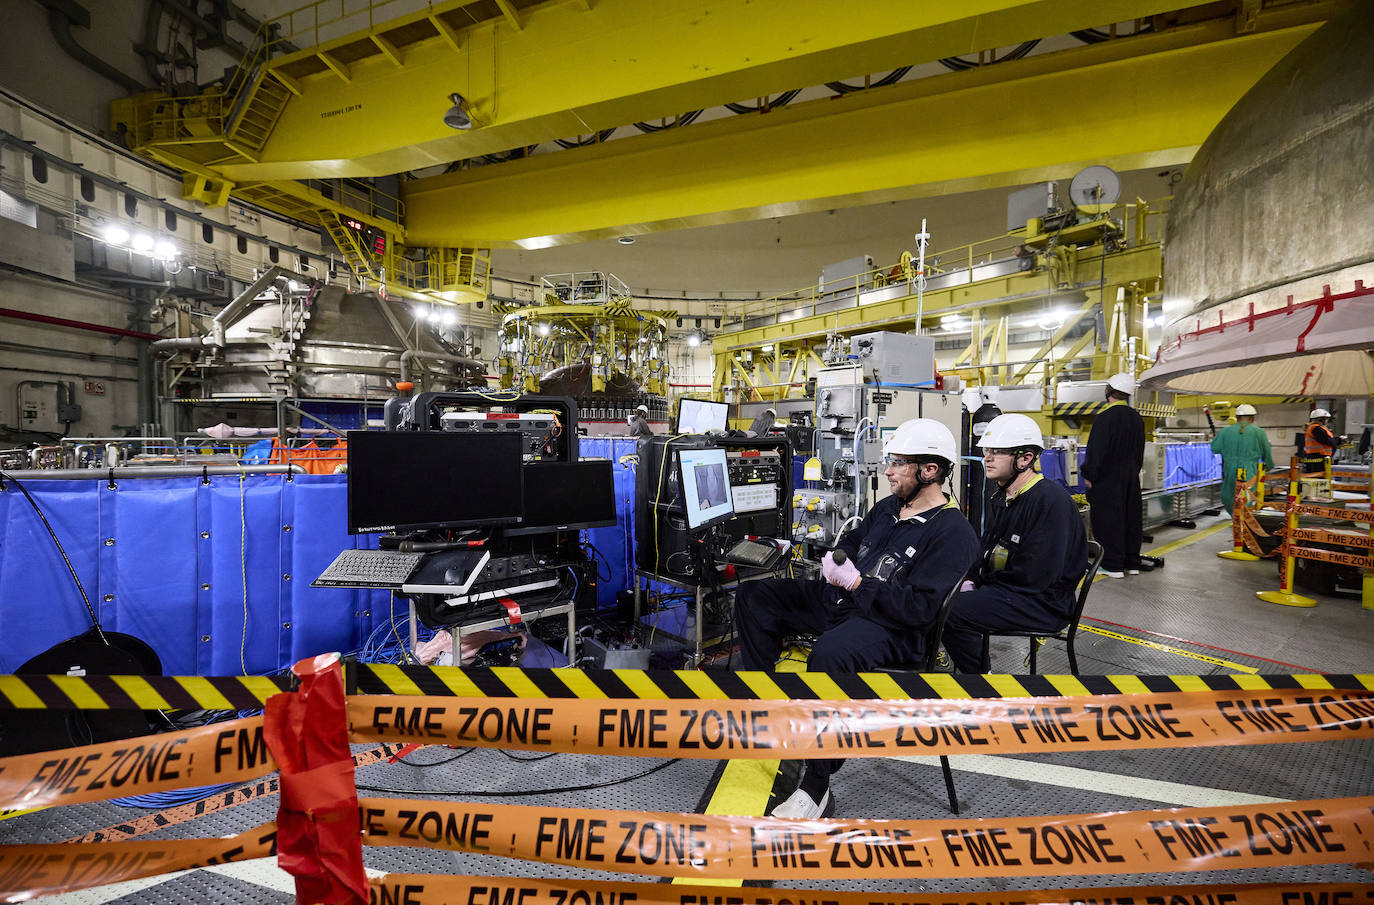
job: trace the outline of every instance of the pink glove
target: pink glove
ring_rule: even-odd
[[[842,564],[837,566],[832,565],[831,576],[827,579],[829,583],[842,589],[851,590],[858,586],[861,578],[861,574],[851,561],[847,560]]]
[[[835,572],[838,568],[833,561],[833,551],[827,551],[822,560],[822,576],[825,581],[833,583],[832,580]]]

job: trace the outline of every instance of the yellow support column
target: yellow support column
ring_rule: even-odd
[[[1233,550],[1217,552],[1217,557],[1230,560],[1252,562],[1257,561],[1261,558],[1246,551],[1243,544],[1244,518],[1245,503],[1244,499],[1246,475],[1245,469],[1238,469],[1235,484],[1235,494],[1233,504],[1232,520],[1233,524]]]
[[[1298,525],[1298,517],[1296,507],[1300,497],[1301,481],[1298,458],[1294,456],[1291,463],[1290,479],[1286,505],[1285,534],[1281,551],[1283,558],[1283,565],[1281,573],[1281,588],[1277,591],[1266,591],[1256,592],[1257,599],[1280,605],[1304,608],[1308,608],[1317,606],[1315,599],[1294,593],[1295,558],[1291,552],[1294,541],[1293,535]]]

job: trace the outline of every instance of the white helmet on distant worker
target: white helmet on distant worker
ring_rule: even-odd
[[[941,458],[952,465],[959,460],[958,446],[950,429],[940,422],[932,419],[918,418],[903,422],[884,442],[884,453],[915,457],[928,456]]]
[[[1107,381],[1109,388],[1126,395],[1133,395],[1136,389],[1136,381],[1128,374],[1124,372],[1112,375]]]
[[[1238,417],[1247,416],[1254,416],[1258,413],[1254,406],[1247,403],[1242,403],[1236,407],[1234,414]]]
[[[1026,415],[1018,413],[1007,413],[998,416],[989,423],[979,442],[979,446],[985,448],[1017,450],[1032,447],[1041,450],[1045,448],[1040,428],[1033,419]]]
[[[1325,418],[1328,419],[1332,417],[1330,412],[1322,408],[1315,408],[1311,413],[1309,417],[1313,420],[1321,419]]]

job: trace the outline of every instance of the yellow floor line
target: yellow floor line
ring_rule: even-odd
[[[1116,632],[1080,624],[1080,630],[1165,652],[1227,668],[1244,674],[1258,674],[1258,668],[1247,666],[1207,655],[1193,652],[1148,640],[1120,634]],[[1232,526],[1228,519],[1190,535],[1142,552],[1148,555],[1159,556],[1198,542]],[[1094,578],[1094,582],[1101,580],[1108,576],[1100,572]]]

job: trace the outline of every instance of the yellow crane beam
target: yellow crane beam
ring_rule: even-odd
[[[1177,9],[1178,0],[962,0],[958,3],[913,3],[908,0],[869,0],[860,11],[823,0],[674,0],[670,3],[600,0],[593,4],[549,1],[519,9],[506,0],[497,3],[501,15],[475,22],[469,0],[447,0],[422,11],[268,61],[299,89],[256,162],[227,163],[223,175],[232,181],[384,175],[766,95],[1091,27]],[[441,123],[452,92],[464,95],[478,128],[458,134]]]
[[[821,344],[830,333],[848,334],[886,329],[908,332],[914,324],[919,299],[913,294],[842,309],[715,335],[711,344],[718,374],[724,372],[739,352],[760,349],[763,345],[804,341]],[[1038,268],[926,292],[920,303],[923,322],[938,321],[940,316],[954,311],[991,312],[996,309],[1033,304],[1045,297],[1045,271]],[[1099,248],[1080,257],[1075,272],[1069,275],[1069,290],[1087,290],[1095,300],[1100,298],[1099,284],[1108,287],[1157,281],[1161,272],[1162,252],[1159,243],[1148,243],[1109,254],[1103,262]],[[975,320],[972,330],[980,339],[956,359],[955,368],[967,369],[985,366],[975,357],[982,343],[996,328],[996,321],[985,327]],[[971,356],[975,356],[970,365],[963,364]]]
[[[1128,169],[1185,162],[1239,97],[1317,25],[1306,24],[1237,36],[1230,21],[1214,22],[1068,50],[776,110],[765,116],[741,116],[524,160],[407,182],[403,188],[408,236],[414,243],[539,248],[630,232],[683,228],[1066,177],[1088,162]]]

